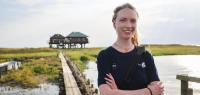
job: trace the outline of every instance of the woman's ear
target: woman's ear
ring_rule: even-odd
[[[116,30],[115,22],[113,19],[112,24],[113,22],[113,26]]]

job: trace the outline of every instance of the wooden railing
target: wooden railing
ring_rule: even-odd
[[[189,82],[193,82],[200,83],[200,78],[198,77],[189,76],[186,74],[180,74],[182,75],[178,75],[177,74],[176,79],[181,80],[181,95],[193,95],[193,89],[191,88],[189,88],[189,84],[188,86]]]

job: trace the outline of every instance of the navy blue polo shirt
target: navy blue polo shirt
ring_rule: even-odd
[[[98,78],[98,86],[100,86],[102,84],[106,84],[105,80],[106,74],[111,73],[114,78],[117,85],[119,89],[124,90],[134,90],[141,89],[147,87],[148,84],[153,81],[159,81],[159,79],[158,75],[154,62],[153,56],[147,51],[144,52],[142,56],[138,57],[139,56],[136,52],[137,50],[136,48],[126,53],[122,53],[117,50],[111,46],[101,51],[100,52],[97,57]],[[130,64],[136,64],[134,68],[133,74],[130,75],[131,79],[128,84],[124,81],[125,78],[127,74],[128,70],[129,67],[133,65]],[[138,59],[139,57],[139,61]]]

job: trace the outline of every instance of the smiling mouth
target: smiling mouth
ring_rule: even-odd
[[[130,33],[134,32],[134,29],[130,29],[124,28],[122,31],[126,33]]]
[[[132,30],[126,30],[124,31],[125,30],[121,31],[127,34],[134,33],[134,31]]]
[[[131,31],[123,31],[127,33],[133,32]]]

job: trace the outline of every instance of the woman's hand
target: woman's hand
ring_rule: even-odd
[[[110,74],[112,73],[106,74],[107,77],[106,78],[105,76],[106,84],[110,86],[111,89],[118,89],[118,88],[112,75]]]
[[[152,92],[153,95],[164,95],[164,87],[162,83],[163,82],[157,81],[153,81],[155,82],[151,82],[148,86],[148,88],[150,88]]]

